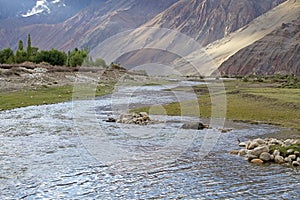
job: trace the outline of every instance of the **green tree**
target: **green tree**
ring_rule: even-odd
[[[22,40],[19,40],[18,46],[18,50],[16,52],[15,61],[16,63],[20,63],[24,62],[28,60],[27,53],[28,52],[24,51],[23,42]]]
[[[5,63],[10,64],[14,62],[14,54],[13,50],[9,48],[6,48],[0,51],[0,63],[3,63],[1,64]]]
[[[26,61],[27,61],[28,55],[27,57],[27,53],[23,50],[17,50],[15,58],[16,63],[22,63]]]
[[[73,67],[80,66],[83,64],[86,59],[87,57],[88,59],[88,51],[87,49],[83,50],[79,50],[78,48],[75,48],[73,52],[72,51],[68,59],[69,61],[69,66]]]
[[[67,61],[66,65],[69,66],[70,66],[70,60],[71,54],[70,50],[68,50],[67,57]]]
[[[55,49],[53,49],[49,51],[42,50],[41,52],[38,52],[35,58],[35,62],[37,63],[46,62],[52,65],[58,65],[62,66],[66,63],[67,57],[67,55],[65,53]]]
[[[39,48],[38,47],[32,47],[31,49],[32,53],[32,57],[33,55],[34,57],[37,55]]]
[[[77,53],[73,54],[70,58],[69,63],[71,67],[81,66],[84,61],[84,58],[79,54],[81,53]]]
[[[92,66],[103,67],[107,67],[106,63],[103,59],[99,58],[98,58],[94,61],[93,62],[93,58],[90,56],[86,58],[83,64],[83,65],[88,66]]]
[[[27,53],[29,60],[32,55],[31,39],[31,38],[30,34],[28,34],[27,47]]]
[[[98,66],[107,67],[105,60],[101,59],[102,58],[97,58],[94,63],[95,66]]]
[[[19,40],[18,46],[18,50],[21,51],[23,51],[23,41],[21,40]]]

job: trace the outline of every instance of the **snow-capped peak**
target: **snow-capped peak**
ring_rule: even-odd
[[[64,6],[66,5],[60,0],[49,0],[51,1],[43,0],[37,0],[37,1],[34,7],[30,10],[28,10],[26,14],[23,14],[20,16],[24,17],[28,17],[39,14],[43,13],[48,14],[52,13],[50,8],[53,6],[51,5],[55,5],[59,7]]]

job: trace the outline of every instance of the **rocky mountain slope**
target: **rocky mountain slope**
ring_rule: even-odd
[[[272,32],[261,39],[246,47],[242,49],[232,56],[227,60],[220,66],[219,70],[221,74],[236,75],[246,75],[255,74],[259,75],[282,74],[291,74],[300,75],[300,15],[299,18],[288,23],[284,23],[278,28]]]
[[[126,30],[135,28],[141,25],[151,19],[159,13],[167,8],[178,0],[148,0],[144,1],[136,0],[91,0],[86,7],[81,5],[82,9],[73,16],[59,23],[41,23],[35,20],[36,16],[19,19],[6,19],[6,21],[1,21],[0,32],[1,37],[0,42],[0,47],[12,46],[12,47],[16,48],[17,42],[20,39],[26,40],[26,35],[30,33],[33,40],[33,45],[37,46],[42,49],[47,49],[56,48],[64,50],[68,50],[77,47],[83,48],[84,47],[91,49],[100,42],[113,35]],[[31,21],[31,24],[26,22],[26,20]],[[10,24],[9,28],[6,24]]]
[[[268,11],[286,0],[183,0],[175,4],[165,11],[158,15],[156,17],[146,24],[147,26],[174,29],[179,31],[197,40],[202,45],[206,45],[218,39],[220,39],[232,32],[233,32],[247,24],[257,17]]]
[[[249,24],[258,17],[263,17],[271,10],[283,1],[247,1],[241,0],[221,1],[209,0],[193,1],[179,1],[144,25],[146,27],[166,28],[178,31],[198,41],[200,45],[199,50],[190,55],[186,58],[178,60],[176,56],[171,56],[161,52],[147,51],[147,53],[143,50],[135,52],[131,52],[118,59],[118,62],[128,67],[132,67],[137,66],[142,63],[158,63],[171,64],[181,73],[190,75],[199,73],[210,74],[228,57],[223,57],[223,51],[220,59],[220,55],[215,53],[215,48],[204,49],[208,52],[203,52],[202,46],[212,42],[216,40],[226,38],[226,43],[222,39],[222,44],[227,43],[230,39],[227,38],[231,33],[240,32],[240,29],[246,29]],[[257,22],[262,24],[266,30],[259,32],[262,37],[273,30],[269,26],[274,26],[278,22],[272,23],[270,18],[264,18]],[[160,38],[156,39],[156,42],[164,43],[170,43],[171,47],[165,44],[166,49],[180,49],[182,44],[177,41],[171,41],[175,38],[168,38],[164,36],[164,39],[159,42]],[[133,37],[141,39],[146,37],[153,38],[153,35],[160,35],[150,32],[147,37],[147,33],[143,32],[141,36],[135,35]],[[233,45],[225,50],[232,49],[231,53],[240,50],[239,45]],[[281,9],[275,14],[281,17],[285,14],[287,14],[286,10]],[[259,38],[252,37],[247,43],[241,43],[247,46]],[[249,30],[244,36],[247,37],[253,35],[254,29]],[[224,47],[217,42],[218,49]],[[197,67],[190,65],[191,62],[196,63]],[[206,59],[209,55],[212,59]],[[187,59],[188,62],[183,62],[184,59]],[[211,63],[213,59],[215,63]],[[279,13],[283,11],[286,13]]]
[[[107,61],[116,61],[129,68],[149,63],[165,64],[171,66],[182,74],[189,75],[196,74],[199,70],[205,74],[209,74],[219,67],[222,73],[249,73],[250,68],[256,72],[263,71],[267,73],[291,71],[277,68],[280,64],[292,65],[291,68],[299,68],[296,59],[297,51],[292,55],[298,47],[299,39],[297,35],[281,36],[282,31],[288,31],[280,28],[283,23],[288,24],[289,31],[297,30],[297,21],[300,11],[300,0],[143,0],[88,0],[84,1],[76,0],[30,0],[26,1],[18,0],[5,1],[0,0],[0,48],[11,47],[16,50],[18,40],[22,38],[26,42],[27,34],[31,33],[32,45],[44,49],[56,48],[67,51],[76,47],[83,48],[88,47],[94,57],[100,57],[103,50],[109,50],[106,54],[122,51],[109,45],[105,46],[98,45],[115,35],[129,30],[136,29],[123,37],[123,41],[109,41],[118,48],[122,46],[124,51],[122,55]],[[265,54],[265,59],[254,62],[258,56],[254,52],[271,52],[271,57]],[[267,48],[275,48],[274,44],[266,44],[276,40],[277,48],[282,45],[283,51],[272,51]],[[183,41],[190,37],[196,41],[198,45],[190,45]],[[171,31],[167,33],[159,29],[164,28],[184,35],[177,37]],[[241,50],[248,47],[252,49],[253,59],[246,57],[250,50]],[[290,56],[289,60],[282,59],[283,55]],[[258,69],[256,65],[264,64],[264,68]],[[288,40],[294,44],[289,45]],[[146,29],[150,26],[154,29]],[[285,62],[279,62],[278,58]],[[277,69],[271,70],[272,67]]]
[[[246,47],[259,40],[276,29],[280,27],[284,23],[288,23],[292,21],[297,19],[300,15],[300,0],[288,0],[265,14],[257,18],[247,25],[238,30],[219,40],[208,45],[205,49],[206,54],[210,56],[215,62],[215,67],[219,67],[224,62],[240,50]],[[243,62],[249,57],[235,57]],[[277,38],[273,38],[273,41],[276,41],[279,47],[281,44],[281,40],[277,40]],[[200,59],[202,55],[194,55]],[[212,71],[215,68],[211,68]]]

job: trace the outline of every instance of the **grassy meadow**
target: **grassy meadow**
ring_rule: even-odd
[[[49,87],[47,86],[43,86],[39,88],[34,89],[22,90],[10,92],[0,92],[0,110],[7,110],[22,107],[30,106],[34,105],[51,104],[68,101],[72,100],[74,92],[74,85],[68,85],[64,86],[53,86]],[[114,83],[109,83],[104,85],[98,86],[95,90],[92,95],[100,96],[108,94],[112,92],[114,88]],[[80,89],[84,89],[84,87],[76,87]],[[84,95],[84,92],[81,92],[80,95]],[[92,94],[88,94],[89,96]],[[84,98],[88,96],[82,97]]]
[[[262,123],[282,126],[294,129],[300,131],[300,88],[291,88],[281,87],[282,84],[275,83],[271,80],[259,81],[255,80],[251,81],[246,81],[239,79],[234,80],[228,80],[224,81],[226,93],[226,118],[231,120],[252,123]],[[163,105],[163,109],[159,106],[155,107],[151,106],[151,114],[161,114],[165,113],[169,115],[178,115],[199,116],[205,118],[211,117],[211,98],[206,85],[193,86],[194,91],[198,97],[198,103],[192,102],[174,103]],[[149,111],[150,107],[146,107],[134,110],[135,112],[142,111]],[[173,90],[190,90],[190,88],[176,88]]]

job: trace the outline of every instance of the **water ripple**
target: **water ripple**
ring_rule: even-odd
[[[106,96],[96,100],[97,113],[99,120],[95,123],[91,121],[91,127],[108,130],[110,134],[108,138],[116,144],[139,155],[143,155],[133,163],[126,165],[125,161],[106,163],[95,158],[81,141],[92,141],[98,139],[103,134],[87,127],[79,137],[74,127],[72,108],[72,102],[50,105],[36,106],[0,112],[1,127],[0,132],[0,199],[300,199],[300,175],[297,169],[283,167],[275,164],[258,166],[250,164],[239,157],[228,154],[229,150],[236,148],[238,138],[242,140],[278,130],[278,128],[262,125],[245,125],[229,133],[221,135],[213,150],[205,158],[197,156],[203,140],[204,132],[191,130],[182,130],[182,136],[177,138],[184,145],[184,140],[188,137],[196,138],[185,151],[178,154],[183,148],[174,146],[170,149],[162,149],[179,129],[182,121],[194,121],[198,119],[185,117],[155,116],[167,123],[147,127],[151,131],[157,131],[157,134],[152,135],[142,138],[130,131],[137,130],[136,126],[121,126],[101,121],[113,113],[109,105],[110,97]],[[142,88],[128,88],[127,92],[132,93],[132,102],[137,104],[166,103],[174,100],[171,93],[160,92],[163,87],[159,86],[146,86],[146,93],[141,96]],[[154,159],[151,155],[161,156],[165,159]],[[160,150],[161,155],[151,154],[156,152]],[[143,99],[147,96],[147,102]]]

